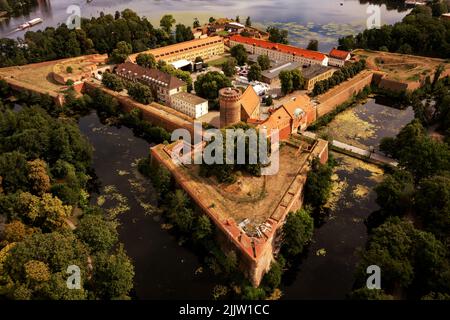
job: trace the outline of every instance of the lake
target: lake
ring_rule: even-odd
[[[66,11],[70,5],[76,5],[80,7],[82,17],[98,16],[102,12],[113,14],[126,8],[132,9],[142,16],[146,16],[155,26],[159,25],[159,20],[162,15],[168,13],[173,14],[177,21],[191,26],[194,18],[198,18],[202,22],[207,22],[210,16],[235,18],[239,14],[243,22],[250,15],[254,24],[262,26],[275,25],[289,30],[290,41],[295,45],[305,46],[310,39],[318,39],[321,51],[328,51],[331,47],[336,46],[338,37],[356,33],[366,28],[366,22],[369,16],[367,12],[368,1],[350,0],[269,0],[252,1],[228,0],[121,0],[114,1],[106,0],[94,0],[89,3],[85,0],[42,0],[39,5],[27,15],[0,22],[0,36],[14,38],[24,35],[23,31],[10,33],[19,25],[31,19],[39,17],[44,19],[43,23],[32,28],[34,30],[65,23],[69,15]],[[388,8],[384,5],[380,5],[381,24],[391,24],[401,20],[409,12],[401,7],[394,5]]]

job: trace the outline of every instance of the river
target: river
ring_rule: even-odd
[[[198,18],[201,22],[207,22],[210,16],[235,18],[236,15],[240,15],[243,21],[250,15],[254,24],[262,26],[273,25],[289,30],[289,37],[291,42],[296,45],[305,46],[310,39],[319,39],[320,50],[327,51],[337,44],[337,38],[358,32],[366,28],[367,20],[372,13],[367,13],[368,1],[356,0],[275,0],[246,1],[238,0],[124,0],[94,0],[90,2],[83,0],[40,0],[38,6],[32,9],[29,14],[0,22],[0,37],[7,37],[14,38],[23,36],[24,32],[12,32],[19,25],[31,19],[39,17],[45,19],[43,23],[32,28],[34,30],[65,23],[69,15],[67,11],[70,5],[76,5],[80,8],[81,16],[87,18],[99,15],[101,11],[113,14],[126,8],[132,9],[142,16],[146,16],[155,26],[159,26],[159,20],[162,15],[168,13],[172,13],[178,22],[191,25],[194,18]],[[391,24],[401,20],[408,11],[403,8],[390,7],[389,9],[384,5],[380,5],[380,19],[382,24]]]
[[[210,299],[215,278],[207,270],[199,273],[201,266],[197,256],[193,252],[179,244],[176,238],[167,231],[162,229],[162,222],[159,215],[152,212],[152,207],[155,203],[154,191],[150,183],[138,173],[136,166],[136,160],[149,155],[150,145],[142,139],[135,138],[132,131],[125,127],[118,128],[101,124],[97,114],[93,113],[80,119],[79,127],[82,133],[87,136],[95,151],[93,161],[95,171],[101,184],[99,194],[92,199],[106,210],[112,210],[119,214],[120,224],[119,228],[120,240],[124,245],[127,252],[134,262],[135,270],[135,296],[139,299]]]
[[[354,281],[355,268],[359,260],[357,253],[359,249],[364,247],[367,240],[367,232],[364,221],[371,213],[379,208],[375,201],[376,196],[373,187],[382,180],[383,172],[380,168],[341,154],[332,153],[338,163],[333,176],[333,188],[332,195],[328,204],[329,214],[322,226],[317,226],[310,246],[304,259],[298,262],[298,265],[284,275],[282,291],[284,299],[324,300],[328,299],[337,300],[345,299],[347,293],[351,292]]]

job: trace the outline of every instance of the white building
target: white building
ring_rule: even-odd
[[[328,64],[331,66],[342,67],[346,64],[344,63],[352,58],[350,52],[344,51],[342,50],[332,49],[329,54],[329,59]]]
[[[189,116],[195,119],[197,119],[208,113],[208,101],[202,98],[192,94],[185,92],[181,92],[176,94],[171,97],[171,107],[176,110]]]

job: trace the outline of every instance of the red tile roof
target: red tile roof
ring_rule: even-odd
[[[322,61],[326,58],[325,54],[318,52],[304,49],[288,45],[281,44],[247,37],[244,37],[239,35],[235,35],[229,38],[231,41],[235,41],[240,43],[244,43],[249,45],[253,45],[270,50],[274,50],[285,53],[304,57],[310,59]]]
[[[254,114],[256,109],[260,107],[260,99],[259,97],[251,85],[250,86],[249,85],[243,94],[242,94],[240,102],[242,106],[242,107],[247,114],[247,118],[251,118],[253,114]]]
[[[335,49],[332,49],[329,54],[330,57],[339,59],[344,60],[347,58],[350,53],[351,52],[339,50]]]

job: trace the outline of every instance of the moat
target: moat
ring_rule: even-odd
[[[79,127],[94,147],[94,167],[101,185],[99,195],[94,196],[93,202],[119,215],[121,224],[119,228],[120,238],[135,265],[135,296],[139,299],[179,299],[188,297],[192,299],[211,299],[213,287],[221,283],[219,277],[215,276],[193,251],[185,246],[165,228],[164,222],[157,209],[153,189],[149,181],[137,173],[136,160],[148,156],[151,145],[141,139],[134,137],[132,130],[125,127],[119,128],[102,124],[94,112],[80,120]],[[349,157],[333,153],[338,162],[333,179],[334,183],[332,196],[328,205],[329,214],[324,224],[315,230],[313,241],[306,255],[297,267],[285,274],[281,289],[283,293],[282,299],[344,299],[347,293],[351,290],[355,266],[358,261],[357,250],[365,245],[367,235],[364,219],[378,208],[372,188],[383,178],[383,172],[380,168]],[[398,115],[398,111],[388,107],[377,105],[375,111],[385,107],[385,112],[372,114],[381,126],[391,118],[385,114],[389,111]],[[361,115],[374,110],[374,102],[370,101],[353,109]],[[397,134],[394,130],[376,131],[369,141],[378,141],[381,137]],[[410,121],[411,112],[403,112],[397,130]]]

